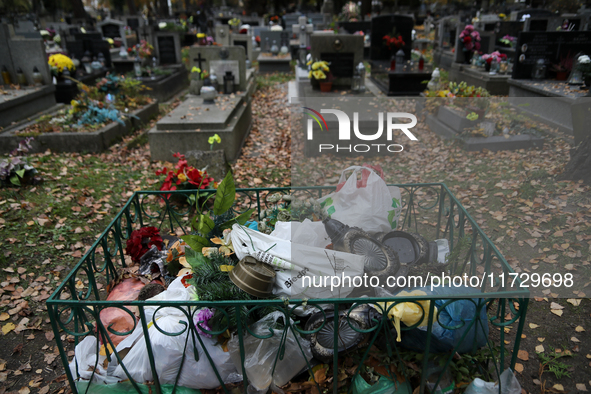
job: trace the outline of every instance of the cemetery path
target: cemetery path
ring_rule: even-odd
[[[163,178],[154,175],[164,164],[151,162],[147,146],[134,147],[141,137],[129,145],[131,137],[102,154],[89,155],[44,153],[31,156],[31,163],[40,170],[46,181],[41,185],[0,189],[0,326],[2,333],[0,352],[0,393],[60,393],[68,391],[45,308],[44,302],[129,197],[136,190],[158,189]],[[317,183],[332,183],[344,165],[368,162],[382,165],[389,181],[398,183],[441,181],[446,183],[518,272],[531,272],[550,267],[588,277],[591,260],[591,188],[580,183],[556,180],[569,158],[569,144],[558,134],[550,134],[542,150],[507,152],[466,152],[452,142],[446,142],[423,130],[418,143],[410,145],[405,154],[380,160],[349,159],[345,164],[315,158],[306,163],[320,173]],[[571,300],[556,298],[551,292],[530,300],[516,376],[527,393],[560,392],[583,392],[591,389],[591,307],[589,282],[576,289]],[[290,185],[290,152],[289,114],[285,105],[285,91],[272,84],[255,92],[253,103],[253,129],[243,150],[243,156],[233,166],[238,186],[243,187]],[[560,377],[546,370],[540,379],[540,350],[548,358],[553,349],[560,349],[567,375]],[[513,341],[517,329],[514,325],[509,330],[507,341]],[[72,352],[71,339],[63,334]]]

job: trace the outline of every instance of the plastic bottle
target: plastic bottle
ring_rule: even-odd
[[[476,378],[467,388],[464,394],[487,394],[492,392],[490,390],[486,383],[482,379]]]

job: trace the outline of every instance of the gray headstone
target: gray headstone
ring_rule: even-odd
[[[270,52],[270,49],[273,44],[274,40],[277,46],[281,46],[281,38],[283,32],[279,31],[263,31],[260,36],[261,40],[261,52]]]
[[[222,46],[229,46],[230,44],[230,33],[229,26],[227,25],[218,25],[214,27],[215,35],[215,42]]]
[[[223,60],[228,61],[236,61],[238,64],[238,74],[233,76],[239,81],[237,89],[239,91],[244,91],[246,88],[246,66],[245,62],[246,58],[245,48],[238,46],[223,47],[211,46],[202,47],[197,46],[189,48],[190,69],[194,66],[207,70],[211,75],[211,62],[218,62]],[[223,75],[216,75],[220,83],[223,79]],[[219,67],[221,63],[214,63],[214,66]]]
[[[125,23],[121,21],[111,19],[107,19],[102,22],[97,24],[97,29],[102,33],[103,37],[110,38],[116,38],[120,37],[122,40],[124,45],[127,46],[125,28]]]
[[[241,46],[245,48],[246,55],[248,59],[252,62],[256,61],[256,58],[254,54],[253,48],[253,44],[252,35],[248,34],[231,34],[231,45],[236,46]]]
[[[182,62],[181,54],[181,40],[179,32],[173,32],[161,31],[155,33],[155,41],[154,50],[160,64],[177,64]]]
[[[348,35],[334,34],[330,35],[320,34],[313,34],[311,37],[311,54],[313,59],[324,60],[331,63],[330,68],[335,80],[333,84],[338,86],[346,85],[350,86],[351,80],[356,66],[363,61],[363,54],[364,48],[363,41],[363,37],[359,35]]]
[[[29,39],[16,36],[11,36],[10,30],[5,23],[0,26],[0,69],[4,66],[6,66],[11,76],[13,83],[16,81],[16,71],[20,68],[25,75],[29,84],[33,83],[32,73],[36,66],[43,77],[44,85],[49,85],[51,82],[51,76],[44,44],[42,38]]]
[[[310,36],[314,30],[314,25],[307,23],[307,19],[305,16],[301,16],[298,20],[298,23],[292,25],[292,32],[298,35],[299,39],[300,46],[304,46],[306,47],[310,46]]]

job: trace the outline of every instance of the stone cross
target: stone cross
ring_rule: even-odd
[[[206,59],[201,56],[201,52],[200,54],[199,52],[197,58],[193,59],[194,61],[198,63],[198,68],[202,70],[203,72],[202,63],[206,61]]]
[[[292,29],[293,33],[299,34],[300,47],[301,45],[306,47],[310,46],[310,36],[313,32],[313,24],[307,24],[307,20],[306,16],[299,16],[298,24],[292,25]]]

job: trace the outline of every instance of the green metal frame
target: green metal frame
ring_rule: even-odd
[[[347,309],[347,322],[352,329],[370,336],[357,371],[359,372],[378,336],[383,333],[387,342],[386,351],[391,359],[397,360],[403,374],[406,368],[391,331],[392,323],[386,319],[376,320],[374,326],[366,330],[358,329],[350,323],[349,314],[352,308],[369,303],[385,314],[398,303],[409,302],[417,304],[428,317],[426,349],[425,355],[430,354],[432,329],[435,320],[446,329],[457,329],[465,325],[482,327],[483,321],[476,319],[451,327],[444,326],[434,312],[435,304],[431,301],[427,312],[418,301],[436,299],[432,296],[386,298],[290,300],[270,300],[207,302],[106,301],[106,292],[101,292],[97,284],[107,285],[119,277],[118,269],[125,268],[124,243],[134,229],[148,225],[158,226],[163,233],[180,229],[184,233],[190,233],[190,209],[179,210],[176,199],[198,191],[143,191],[135,192],[101,235],[47,301],[47,308],[61,357],[72,391],[78,393],[76,378],[68,367],[67,353],[61,337],[63,333],[74,338],[76,344],[87,335],[95,335],[115,349],[108,334],[127,335],[133,331],[119,333],[101,323],[100,312],[106,308],[119,308],[134,317],[130,307],[136,307],[139,314],[139,323],[144,333],[148,333],[148,325],[152,323],[161,333],[172,336],[186,335],[185,347],[192,340],[193,346],[200,345],[222,386],[223,382],[193,322],[196,311],[203,307],[216,308],[235,315],[242,362],[242,374],[247,381],[244,366],[244,336],[254,335],[240,314],[240,307],[248,307],[249,315],[259,308],[273,308],[284,314],[286,324],[281,335],[281,344],[273,370],[278,360],[283,358],[288,330],[293,331],[301,349],[301,337],[321,330],[322,326],[311,332],[304,331],[295,324],[300,320],[293,312],[296,307],[304,304],[313,306],[323,313],[334,313],[334,321],[338,321],[339,310]],[[447,238],[452,252],[461,238],[467,236],[472,238],[471,248],[463,254],[464,264],[457,262],[451,267],[452,272],[476,275],[480,271],[510,274],[514,272],[498,250],[448,188],[441,183],[392,185],[400,187],[403,201],[403,210],[400,222],[401,229],[418,232],[430,239]],[[448,300],[445,305],[467,299],[474,303],[478,317],[482,308],[487,308],[488,323],[490,327],[499,329],[500,354],[496,358],[490,336],[487,348],[491,355],[491,362],[496,380],[504,368],[514,368],[527,311],[529,291],[518,286],[512,288],[497,279],[492,287],[487,279],[479,291]],[[255,207],[258,219],[264,210],[273,206],[265,200],[267,196],[278,192],[317,198],[334,191],[335,187],[289,187],[285,188],[264,188],[237,189],[237,202],[242,203],[240,211]],[[158,311],[168,307],[176,308],[186,316],[187,321],[181,321],[185,328],[180,332],[172,333],[164,332],[158,325],[155,318]],[[151,390],[159,394],[166,385],[161,385],[157,374],[149,334],[144,336],[153,377]],[[133,389],[138,393],[145,392],[144,382],[136,382],[130,376],[118,351],[106,354],[109,361],[114,357],[123,368]],[[517,324],[517,332],[511,349],[505,349],[505,328]],[[146,317],[146,308],[156,308],[151,322]],[[422,374],[420,392],[425,394],[427,377]],[[184,358],[171,391],[176,392]],[[452,361],[455,349],[447,356],[444,371]],[[79,274],[88,278],[88,283],[80,288]],[[333,357],[333,371],[338,370],[338,352]],[[334,378],[333,393],[343,392]],[[423,357],[423,371],[427,371],[429,357]],[[333,305],[333,311],[323,311],[321,305]],[[377,303],[394,302],[385,310]],[[334,344],[338,344],[338,330],[334,331]],[[419,323],[411,327],[402,327],[403,332],[416,328]],[[211,332],[201,328],[215,336],[226,331]],[[200,190],[201,195],[216,191]],[[468,329],[460,339],[465,339]],[[436,383],[442,378],[441,372]]]

